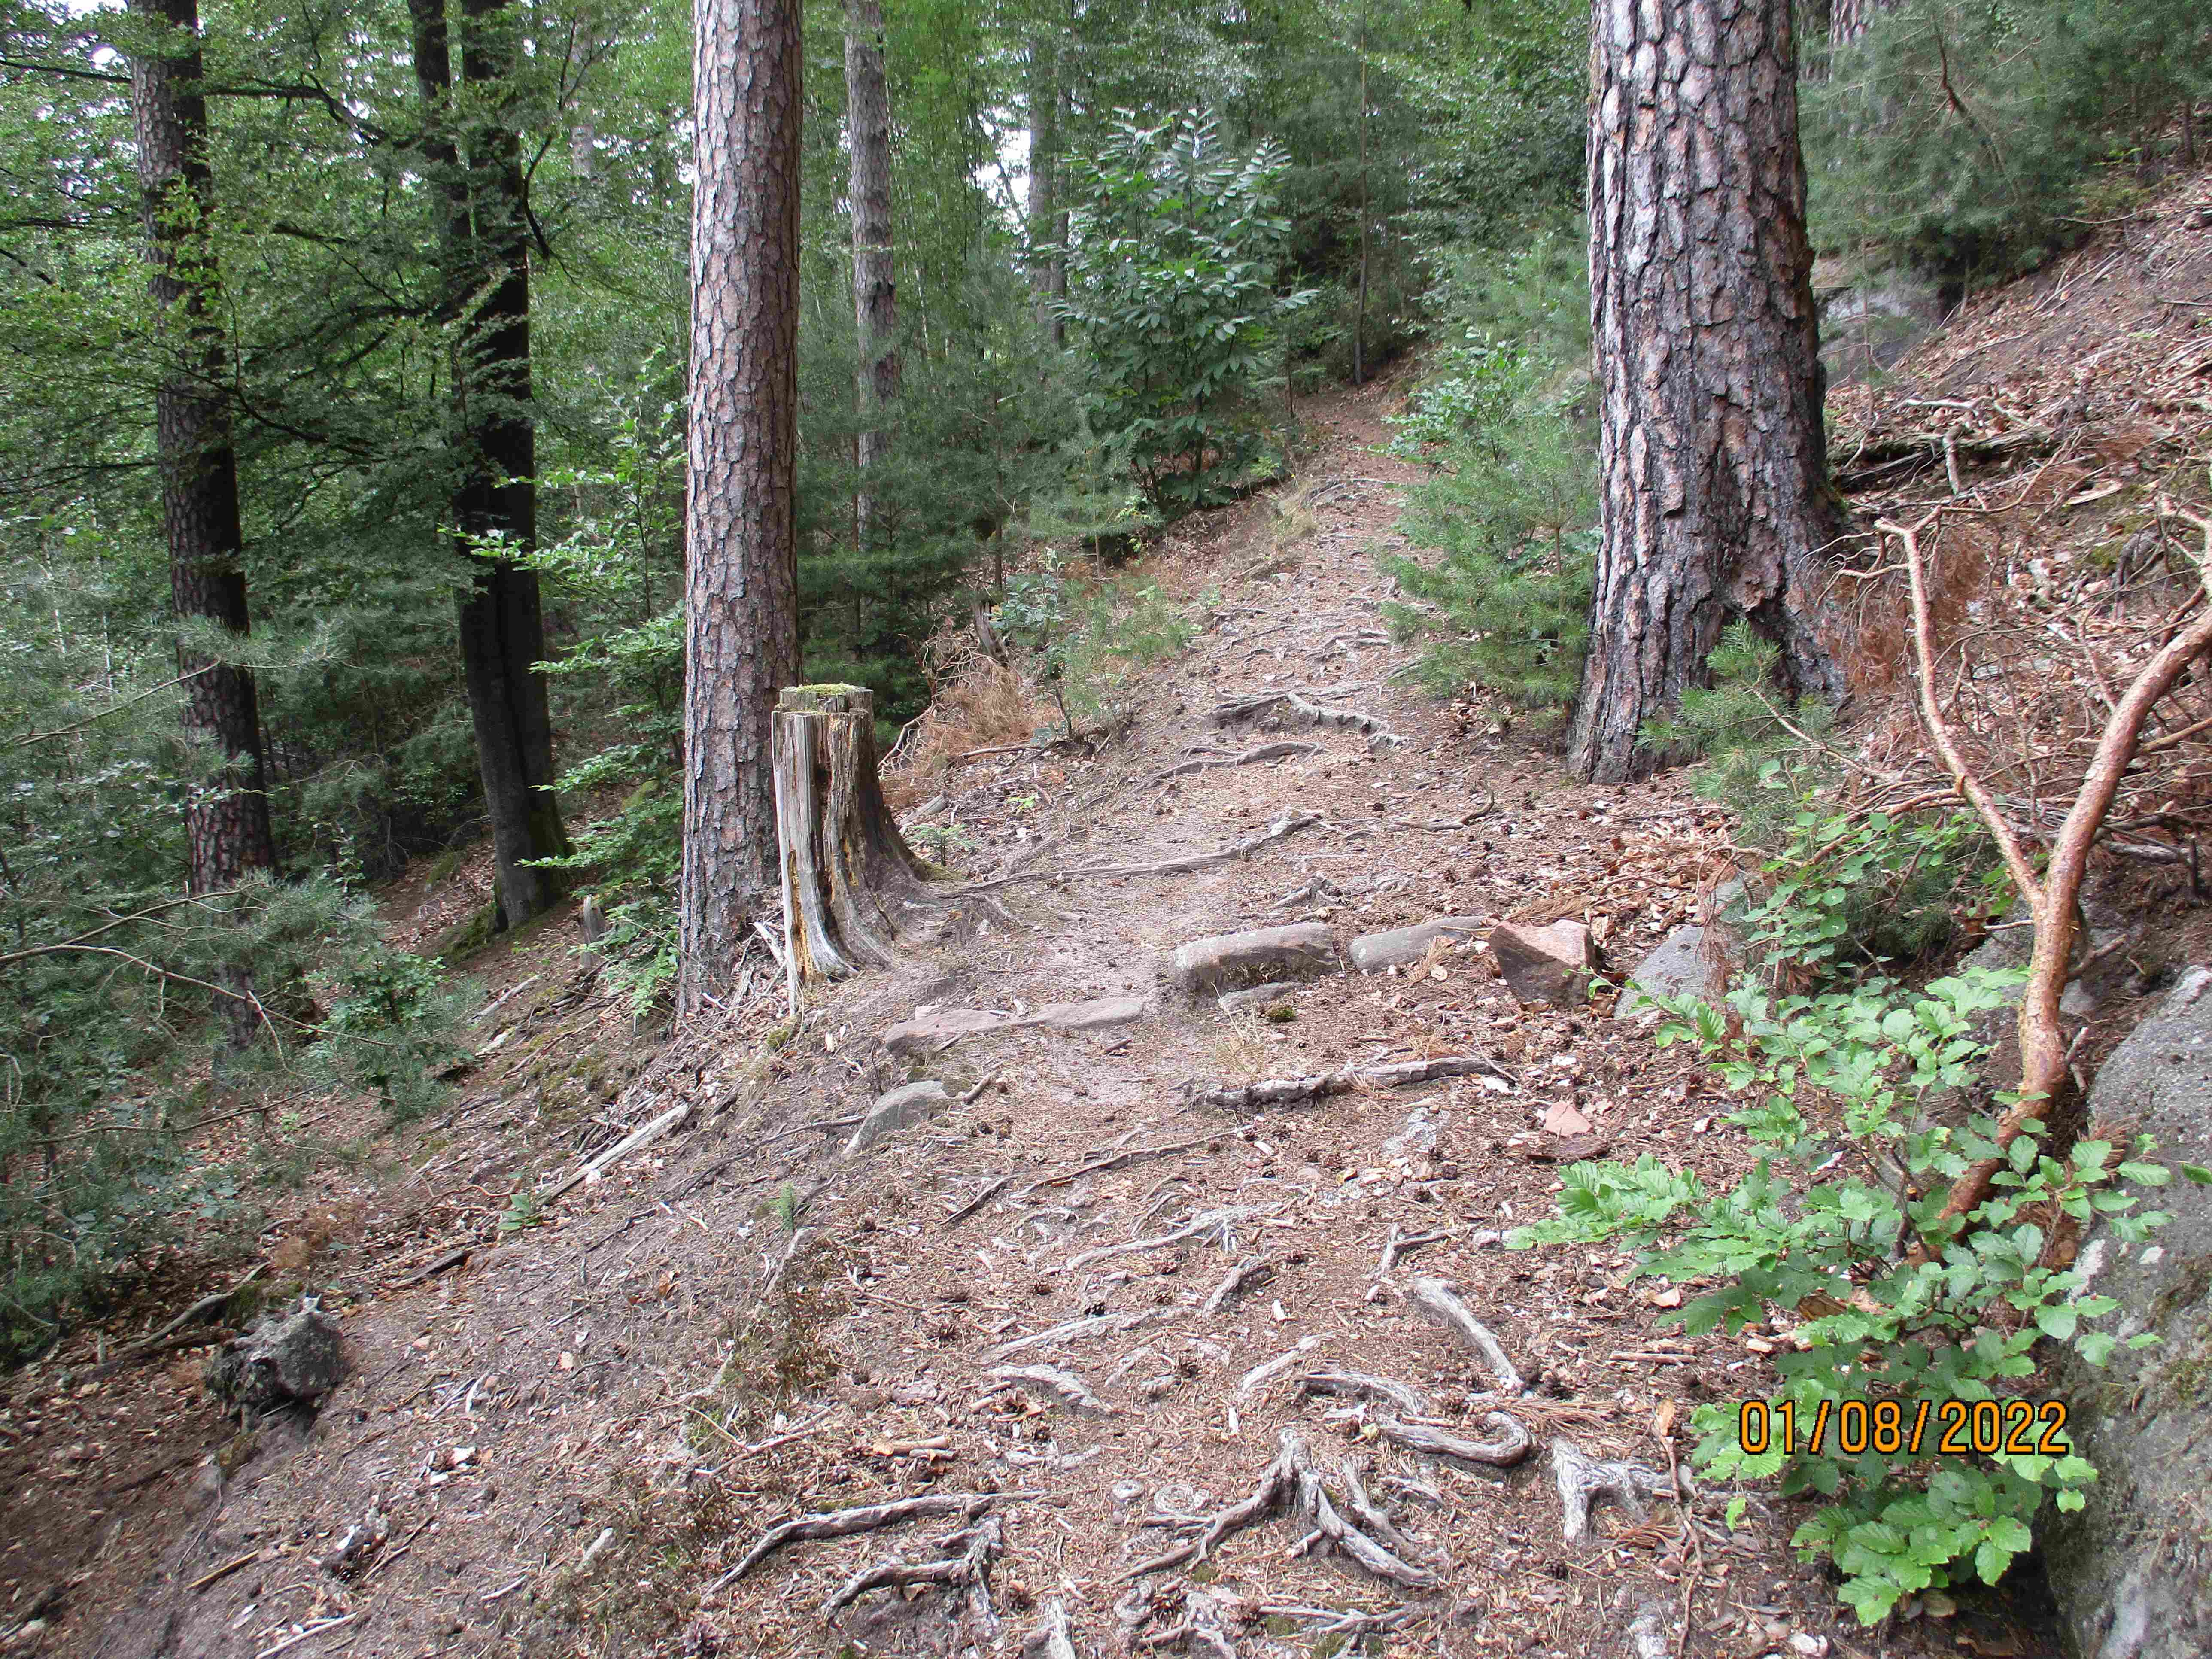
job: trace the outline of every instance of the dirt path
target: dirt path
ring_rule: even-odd
[[[1231,844],[1294,811],[1319,818],[1244,860],[1183,875],[1009,886],[1000,894],[1015,921],[829,995],[756,1087],[745,1073],[775,1008],[649,1067],[620,1101],[631,1123],[693,1098],[690,1125],[457,1270],[369,1298],[345,1322],[353,1376],[305,1429],[279,1424],[150,1490],[125,1549],[96,1557],[43,1650],[125,1656],[963,1652],[1010,1654],[1059,1607],[1077,1654],[1327,1655],[1352,1636],[1388,1653],[1629,1654],[1638,1613],[1672,1651],[1685,1595],[1678,1516],[1601,1509],[1587,1540],[1565,1542],[1553,1445],[1665,1466],[1654,1415],[1766,1386],[1759,1346],[1657,1331],[1666,1292],[1606,1255],[1505,1253],[1498,1231],[1548,1211],[1557,1180],[1540,1128],[1565,1107],[1614,1152],[1721,1169],[1741,1156],[1682,1065],[1593,1008],[1522,1009],[1471,949],[1419,975],[1332,974],[1296,992],[1280,1024],[1179,992],[1163,963],[1186,939],[1302,919],[1324,922],[1338,939],[1435,916],[1578,915],[1626,965],[1686,914],[1723,838],[1673,782],[1598,794],[1565,784],[1549,756],[1393,684],[1408,653],[1381,631],[1377,567],[1414,467],[1376,453],[1388,386],[1328,399],[1301,483],[1316,522],[1271,572],[1267,499],[1192,526],[1152,562],[1175,592],[1220,592],[1198,643],[1138,684],[1131,736],[1087,763],[1001,756],[963,769],[942,806],[1024,870],[1155,860]],[[1733,1536],[1710,1497],[1688,1653],[1851,1652],[1825,1587],[1781,1547],[1799,1516],[1762,1497]],[[1372,1403],[1297,1395],[1307,1371],[1349,1369],[1407,1386],[1451,1433],[1488,1438],[1490,1371],[1408,1301],[1416,1274],[1449,1279],[1530,1384],[1520,1412],[1537,1445],[1518,1468],[1475,1470],[1389,1446]],[[1387,1583],[1280,1518],[1226,1539],[1208,1561],[1129,1577],[1187,1534],[1168,1517],[1211,1511],[1251,1492],[1291,1430],[1340,1501],[1350,1457],[1427,1589]],[[1517,1080],[1502,1091],[1474,1077],[1238,1115],[1188,1103],[1200,1087],[1464,1052],[1499,1060]],[[1101,1029],[1009,1028],[894,1060],[877,1036],[923,1005],[1003,1012],[1113,995],[1146,999],[1141,1019]],[[839,1540],[795,1542],[725,1584],[749,1543],[787,1516],[939,1492],[994,1494],[988,1521],[924,1520]],[[1288,687],[1374,715],[1400,740],[1376,753],[1356,731],[1213,729],[1208,714],[1227,697]],[[992,1554],[988,1603],[937,1589],[872,1590],[825,1616],[833,1592],[870,1563],[961,1558]],[[840,1142],[879,1091],[920,1076],[975,1095],[846,1160]],[[1161,781],[1192,751],[1293,739],[1311,752]],[[385,1536],[338,1573],[319,1565],[356,1522]],[[993,1377],[1007,1365],[1072,1372],[1088,1397],[1073,1408],[1052,1379]],[[1239,1295],[1218,1288],[1254,1257],[1268,1270]]]

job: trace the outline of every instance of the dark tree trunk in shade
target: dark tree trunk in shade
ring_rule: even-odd
[[[475,552],[488,541],[525,553],[535,548],[535,458],[530,334],[530,228],[518,137],[499,106],[516,56],[515,21],[504,0],[463,0],[460,78],[474,91],[465,132],[454,132],[452,63],[444,0],[410,0],[416,72],[427,118],[421,149],[435,192],[448,307],[455,320],[454,429],[461,475],[450,504],[456,532],[472,565],[473,582],[459,603],[459,645],[495,854],[500,927],[518,926],[557,902],[563,887],[556,873],[531,864],[569,851],[557,804],[550,715],[545,678],[533,667],[547,655],[537,574],[512,558]]]
[[[1610,782],[1637,775],[1659,757],[1638,752],[1638,732],[1699,680],[1724,624],[1740,616],[1778,643],[1793,690],[1840,696],[1840,673],[1814,629],[1825,552],[1843,532],[1840,504],[1827,484],[1803,167],[1798,144],[1794,46],[1788,0],[1595,0],[1589,170],[1591,304],[1601,404],[1600,482],[1602,529],[1589,652],[1571,744],[1570,765],[1582,776]]]
[[[891,188],[890,114],[884,58],[885,32],[881,0],[848,0],[845,53],[854,300],[857,330],[860,414],[855,459],[860,478],[855,512],[857,544],[865,550],[881,539],[877,505],[869,477],[889,453],[902,372],[898,351]]]
[[[777,848],[769,721],[781,689],[798,678],[796,573],[797,345],[802,60],[799,0],[695,0],[693,288],[688,457],[684,824],[680,903],[679,1016],[691,1018],[728,991],[751,912],[775,884]]]
[[[241,639],[250,631],[237,468],[226,392],[229,354],[222,326],[216,261],[206,224],[213,202],[196,0],[131,0],[136,16],[173,29],[170,54],[135,58],[131,65],[131,95],[150,275],[167,364],[155,392],[156,446],[173,607],[178,617],[207,620]],[[183,722],[188,738],[222,757],[216,777],[196,788],[186,809],[191,890],[198,894],[233,889],[249,873],[273,872],[275,860],[254,677],[249,670],[179,645],[179,670],[185,681]],[[227,1011],[235,1034],[249,1037],[258,1022],[250,1002]]]

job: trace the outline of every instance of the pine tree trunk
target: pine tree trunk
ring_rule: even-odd
[[[229,363],[219,296],[219,272],[206,222],[213,204],[196,0],[131,0],[138,18],[173,30],[171,55],[132,59],[131,95],[153,298],[168,361],[155,392],[156,446],[174,611],[179,619],[203,618],[243,640],[250,628],[236,460],[224,387]],[[183,726],[190,744],[218,750],[223,758],[216,779],[195,789],[186,808],[190,890],[201,894],[233,890],[251,872],[272,873],[276,864],[255,681],[251,671],[179,644],[179,672],[184,681]],[[236,1044],[251,1039],[258,1022],[252,1003],[234,999],[223,1012]],[[250,979],[242,969],[231,977],[231,989],[248,994]]]
[[[530,325],[530,231],[518,137],[499,109],[501,88],[513,73],[516,48],[506,0],[463,0],[462,81],[478,91],[465,151],[450,132],[452,73],[444,0],[410,0],[416,78],[425,104],[426,133],[421,147],[433,176],[448,315],[458,322],[453,396],[462,472],[450,504],[457,536],[474,569],[471,586],[459,602],[458,641],[495,855],[497,928],[519,926],[557,903],[564,887],[557,874],[531,863],[570,850],[558,809],[546,679],[533,666],[547,656],[538,575],[510,557],[483,557],[473,550],[489,539],[523,553],[534,549],[536,490]]]
[[[881,0],[848,0],[845,52],[854,301],[859,353],[858,379],[860,421],[855,453],[860,482],[855,504],[859,549],[865,552],[879,540],[878,513],[869,477],[890,452],[894,408],[900,386],[891,192],[890,115],[884,58],[884,24]]]
[[[841,979],[866,968],[891,965],[901,927],[900,901],[921,893],[932,871],[905,843],[882,795],[876,750],[872,694],[863,687],[834,684],[788,688],[781,694],[772,723],[775,797],[787,957],[799,979]]]
[[[690,411],[688,433],[684,829],[680,905],[679,1014],[689,1018],[729,986],[751,911],[775,879],[775,826],[769,720],[780,689],[798,679],[795,489],[802,48],[799,0],[696,0]]]
[[[1732,9],[1714,0],[1595,0],[1593,24],[1589,185],[1593,325],[1601,401],[1600,478],[1602,531],[1589,647],[1569,762],[1581,776],[1613,782],[1647,771],[1658,757],[1637,752],[1638,730],[1703,678],[1706,659],[1728,621],[1741,616],[1779,644],[1792,690],[1838,697],[1841,675],[1813,629],[1824,550],[1843,532],[1840,506],[1827,483],[1810,252],[1804,226],[1806,178],[1798,144],[1793,41],[1788,0],[1750,0]]]

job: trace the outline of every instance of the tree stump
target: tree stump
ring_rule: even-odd
[[[922,894],[936,870],[906,845],[882,796],[871,691],[854,685],[830,684],[785,688],[771,721],[774,785],[789,967],[799,979],[836,979],[894,962],[903,903]]]

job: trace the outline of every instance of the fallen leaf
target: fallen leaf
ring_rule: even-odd
[[[1589,1135],[1592,1127],[1590,1121],[1570,1103],[1559,1103],[1547,1108],[1540,1126],[1547,1133],[1563,1137]]]

